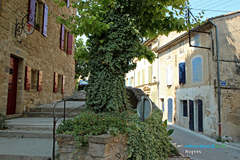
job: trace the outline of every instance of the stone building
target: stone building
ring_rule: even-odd
[[[187,32],[178,34],[170,33],[170,38],[173,34],[177,35],[173,38],[165,41],[165,44],[161,44],[161,40],[165,37],[157,37],[160,44],[158,48],[154,50],[158,57],[152,65],[152,76],[155,76],[158,83],[157,102],[159,108],[163,110],[163,118],[168,120],[169,123],[173,123],[195,131],[200,132],[215,139],[218,135],[232,137],[233,141],[240,142],[240,99],[237,97],[240,97],[240,50],[239,41],[240,43],[239,33],[240,11],[237,11],[209,19],[207,23],[194,29],[200,32],[191,32],[190,44],[189,43],[189,33]],[[136,71],[146,69],[143,64],[137,66]],[[157,94],[156,91],[151,88],[149,95]],[[131,76],[137,81],[137,72]],[[219,69],[218,66],[217,55],[219,55]],[[126,77],[127,78],[131,75],[128,73]],[[154,67],[157,63],[159,67]],[[149,44],[154,43],[149,41]],[[190,47],[191,45],[196,47]],[[218,43],[218,52],[217,50]],[[218,97],[219,92],[220,96]]]
[[[54,102],[61,99],[66,96],[71,95],[75,87],[75,68],[74,51],[75,39],[65,27],[64,25],[54,23],[55,19],[54,15],[71,14],[76,14],[76,10],[69,6],[69,0],[66,0],[67,4],[65,7],[61,8],[51,0],[13,0],[9,1],[0,1],[0,69],[0,113],[5,115],[12,114],[22,114],[23,111],[28,111],[28,108],[38,105]],[[33,31],[33,26],[35,29],[31,35],[27,35]],[[16,19],[19,24],[16,26]],[[21,24],[23,19],[23,29]]]
[[[141,89],[143,90],[145,94],[149,96],[152,101],[156,104],[160,103],[159,102],[159,75],[160,67],[159,60],[157,59],[151,64],[145,59],[140,60],[140,61],[137,59],[133,60],[137,63],[137,68],[134,70],[126,74],[125,83],[126,81],[126,86],[130,86]],[[154,52],[159,46],[161,46],[165,44],[180,35],[184,33],[183,32],[179,33],[175,32],[171,32],[168,36],[163,35],[151,40],[147,40],[142,44],[145,45],[155,53],[156,57],[157,55],[158,54]]]

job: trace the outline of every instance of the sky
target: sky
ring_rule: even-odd
[[[240,10],[240,0],[189,0],[191,11],[193,14],[194,15],[199,15],[197,14],[203,10],[204,10],[205,14],[204,12],[203,19],[201,20],[206,20],[206,18],[209,18],[225,14],[231,12]]]
[[[240,10],[240,0],[189,0],[191,11],[194,16],[197,16],[199,12],[200,13],[201,13],[203,9],[204,12],[202,20],[206,20],[206,18],[209,18],[217,16],[231,12],[237,11]],[[84,36],[82,36],[84,42],[85,41],[88,39]]]

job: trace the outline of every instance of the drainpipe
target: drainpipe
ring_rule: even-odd
[[[219,51],[218,38],[217,25],[215,24],[210,20],[208,21],[211,23],[215,26],[216,42],[217,59],[217,70],[218,86],[218,103],[219,119],[219,137],[221,137],[221,98],[220,100],[221,96],[220,97],[221,93],[220,82],[220,78],[219,63]]]

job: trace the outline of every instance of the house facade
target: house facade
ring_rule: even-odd
[[[51,0],[14,0],[12,1],[0,1],[0,68],[0,113],[4,115],[17,114],[21,114],[25,111],[29,111],[29,107],[37,106],[42,104],[51,103],[61,99],[66,96],[71,95],[75,87],[75,68],[74,51],[75,39],[65,27],[64,25],[54,23],[55,19],[54,15],[71,14],[76,14],[76,9],[69,7],[69,0],[67,0],[66,7],[60,8]]]
[[[212,18],[204,25],[194,28],[189,39],[189,32],[182,33],[170,39],[163,44],[160,43],[159,47],[153,51],[159,56],[154,63],[158,63],[157,67],[151,71],[157,77],[157,102],[158,106],[163,112],[163,118],[168,120],[169,123],[173,123],[181,126],[204,134],[215,139],[219,136],[225,136],[232,137],[233,141],[240,142],[240,108],[239,104],[240,88],[240,64],[240,50],[239,41],[240,43],[239,33],[240,11],[238,11]],[[148,67],[139,66],[138,64],[136,71],[145,69]],[[156,94],[155,90],[150,90],[150,95]],[[160,42],[163,37],[158,37]],[[170,38],[172,33],[169,34]],[[147,46],[152,43],[151,41]]]

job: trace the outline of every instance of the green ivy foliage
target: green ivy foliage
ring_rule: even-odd
[[[129,146],[127,151],[128,153],[129,159],[134,160],[167,159],[168,155],[172,155],[172,153],[175,149],[169,142],[170,138],[168,137],[172,131],[167,131],[167,121],[162,122],[162,113],[160,109],[154,110],[149,118],[142,122],[140,120],[135,110],[128,110],[121,112],[116,111],[103,113],[97,113],[97,114],[90,110],[86,110],[78,116],[73,119],[67,120],[60,124],[57,130],[57,134],[69,134],[73,135],[79,147],[80,148],[88,146],[88,138],[94,135],[99,135],[108,133],[112,135],[116,136],[120,133],[128,136],[129,140],[128,142]]]
[[[90,73],[89,82],[89,86],[87,89],[87,107],[92,109],[96,112],[104,112],[116,110],[124,110],[129,105],[128,103],[124,78],[126,73],[136,68],[136,64],[133,60],[136,58],[140,59],[145,58],[151,63],[156,59],[155,54],[142,45],[140,39],[144,38],[154,38],[159,35],[168,35],[171,31],[175,31],[179,32],[187,29],[191,25],[187,25],[183,17],[185,8],[188,0],[103,0],[73,0],[71,3],[71,7],[76,8],[79,14],[75,15],[68,15],[56,16],[57,22],[63,23],[74,35],[81,35],[85,34],[89,39],[87,42],[87,50],[83,50],[77,51],[77,54],[84,55],[86,60],[81,61],[85,70],[83,73]],[[54,0],[60,6],[65,8],[66,4],[64,1]]]

